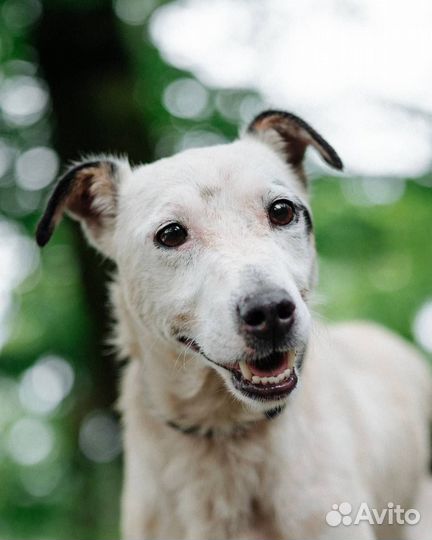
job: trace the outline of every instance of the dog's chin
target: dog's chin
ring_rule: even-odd
[[[252,357],[230,363],[217,362],[206,355],[197,343],[189,338],[180,337],[179,341],[195,352],[201,354],[223,378],[231,392],[242,401],[264,409],[282,404],[294,390],[298,383],[297,354],[295,350],[275,351],[266,356]]]

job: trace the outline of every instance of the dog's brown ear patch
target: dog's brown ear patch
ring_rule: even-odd
[[[293,114],[287,112],[274,110],[269,110],[261,113],[252,121],[247,130],[248,133],[253,134],[272,145],[276,146],[277,150],[281,150],[289,163],[294,167],[300,167],[303,161],[306,149],[310,145],[314,147],[325,161],[332,167],[338,170],[343,168],[342,161],[332,146],[306,122]],[[275,133],[279,136],[277,141],[272,137]]]
[[[65,211],[72,217],[82,222],[83,226],[91,237],[96,243],[109,221],[115,217],[117,201],[117,191],[116,182],[117,166],[114,162],[107,160],[84,162],[73,167],[67,171],[59,181],[50,198],[43,216],[38,225],[36,233],[36,239],[39,246],[44,246],[50,239],[56,227],[62,218]]]

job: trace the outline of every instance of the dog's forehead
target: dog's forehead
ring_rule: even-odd
[[[227,144],[187,150],[175,155],[135,169],[123,193],[127,201],[126,207],[139,205],[141,209],[154,211],[168,206],[187,209],[199,206],[220,204],[221,198],[226,204],[229,200],[233,205],[255,200],[260,200],[272,191],[278,190],[299,197],[305,197],[305,190],[302,182],[277,153],[259,141],[249,138]]]

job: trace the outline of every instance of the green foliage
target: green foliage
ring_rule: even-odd
[[[315,215],[317,246],[320,257],[320,271],[321,277],[319,291],[325,300],[319,311],[331,320],[351,318],[364,318],[374,320],[391,328],[412,340],[412,323],[417,312],[423,303],[432,296],[430,273],[432,265],[432,222],[430,218],[432,203],[432,189],[427,185],[408,180],[403,198],[391,204],[367,206],[354,205],[345,198],[342,187],[359,180],[338,180],[324,179],[313,184],[313,200]]]

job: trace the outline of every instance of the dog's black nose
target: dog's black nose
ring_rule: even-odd
[[[241,330],[248,335],[260,339],[278,341],[285,335],[292,325],[294,318],[295,305],[287,292],[282,289],[272,289],[244,298],[240,303],[238,307],[238,311],[240,319]]]

